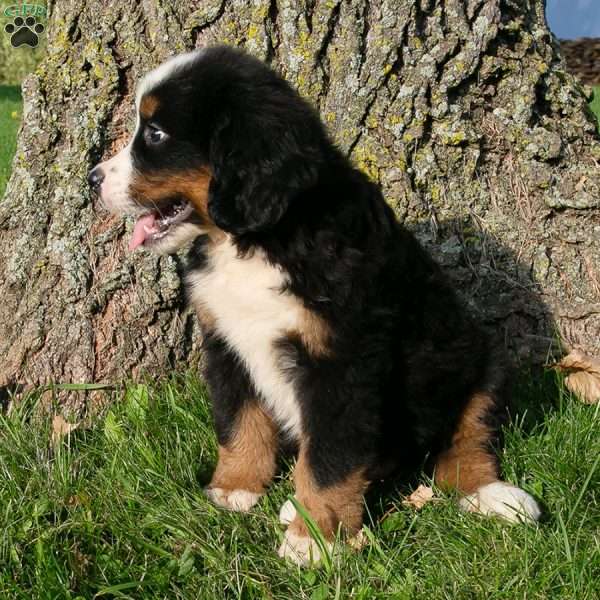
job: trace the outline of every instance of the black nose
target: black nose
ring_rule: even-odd
[[[96,192],[98,191],[105,177],[104,173],[100,167],[97,166],[91,170],[88,175],[88,183],[92,190]]]

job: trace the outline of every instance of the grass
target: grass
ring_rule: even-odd
[[[594,96],[590,104],[590,107],[592,111],[596,116],[600,123],[600,86],[596,86],[594,89]]]
[[[20,121],[22,108],[20,90],[19,86],[0,85],[0,199],[3,197],[7,181],[10,174],[10,169],[12,160],[16,147],[16,135]]]
[[[277,521],[277,511],[292,490],[285,472],[250,515],[231,514],[211,506],[201,493],[215,462],[215,439],[210,423],[208,400],[202,384],[189,374],[154,386],[128,386],[120,401],[86,427],[51,443],[51,416],[41,417],[34,397],[0,419],[0,566],[0,598],[78,598],[319,599],[332,598],[380,599],[545,598],[592,600],[600,596],[600,437],[597,432],[600,407],[584,406],[569,396],[553,377],[538,381],[528,378],[519,386],[518,405],[534,407],[518,414],[506,432],[506,447],[501,458],[506,477],[543,499],[546,517],[538,526],[512,526],[460,512],[447,496],[417,512],[399,503],[405,489],[371,493],[367,521],[370,544],[361,552],[347,550],[325,567],[301,570],[278,559],[274,553],[283,532]]]

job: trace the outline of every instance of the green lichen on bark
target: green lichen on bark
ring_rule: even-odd
[[[543,360],[554,336],[554,324],[566,341],[598,353],[600,322],[600,193],[600,145],[581,85],[567,73],[545,21],[542,0],[303,0],[210,0],[182,3],[165,0],[131,2],[77,0],[67,3],[49,2],[48,57],[24,85],[25,109],[13,174],[0,210],[0,287],[5,301],[0,308],[0,385],[13,380],[33,382],[108,380],[199,359],[199,339],[193,315],[181,310],[180,259],[126,254],[124,241],[129,225],[95,210],[84,180],[88,169],[126,140],[133,125],[132,97],[137,79],[171,54],[214,43],[233,43],[270,62],[318,108],[334,139],[359,167],[380,184],[397,213],[444,264],[486,323],[504,332],[508,344],[516,354]]]

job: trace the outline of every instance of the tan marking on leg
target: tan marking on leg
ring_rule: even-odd
[[[252,402],[240,412],[231,441],[225,446],[219,446],[219,454],[218,463],[209,487],[230,490],[245,490],[261,495],[274,476],[276,465],[277,439],[277,429],[270,416],[265,413],[257,403]]]
[[[312,311],[305,308],[302,315],[302,328],[297,332],[309,353],[316,357],[326,356],[331,352],[329,347],[331,336],[331,332],[327,323],[319,316]]]
[[[361,529],[363,517],[363,498],[368,485],[363,469],[358,470],[341,482],[325,488],[319,486],[316,482],[309,464],[306,453],[303,448],[300,453],[293,476],[298,501],[308,512],[326,538],[330,540],[334,538],[340,525],[344,533],[350,536],[354,535]],[[300,515],[296,516],[289,526],[289,530],[299,536],[308,536],[308,530],[304,521]]]
[[[488,443],[493,433],[485,422],[485,416],[493,406],[494,402],[493,398],[484,393],[478,393],[473,396],[464,409],[452,439],[451,446],[440,454],[436,459],[435,472],[435,481],[441,487],[446,489],[455,488],[466,495],[472,493],[480,487],[496,481],[499,477],[497,461]]]
[[[157,110],[160,105],[159,99],[153,95],[149,94],[144,96],[140,104],[139,112],[142,117],[147,120],[151,119]]]

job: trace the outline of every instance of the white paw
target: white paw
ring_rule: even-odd
[[[285,532],[283,541],[279,549],[278,554],[281,558],[286,558],[301,566],[313,563],[318,563],[321,559],[321,551],[318,545],[311,536],[301,536],[294,533],[288,529]],[[331,543],[325,542],[329,551],[333,547]]]
[[[469,512],[474,512],[486,515],[496,515],[510,522],[529,522],[538,520],[541,514],[541,510],[534,499],[526,492],[519,488],[503,482],[497,481],[481,487],[474,493],[461,499],[459,503],[461,508]]]
[[[233,511],[242,512],[247,512],[257,503],[261,496],[261,494],[254,493],[243,489],[237,489],[231,490],[215,487],[210,487],[205,489],[205,493],[211,502],[216,505]]]
[[[284,525],[288,525],[295,519],[297,512],[295,507],[291,500],[287,500],[282,506],[279,513],[279,519],[280,523]]]

